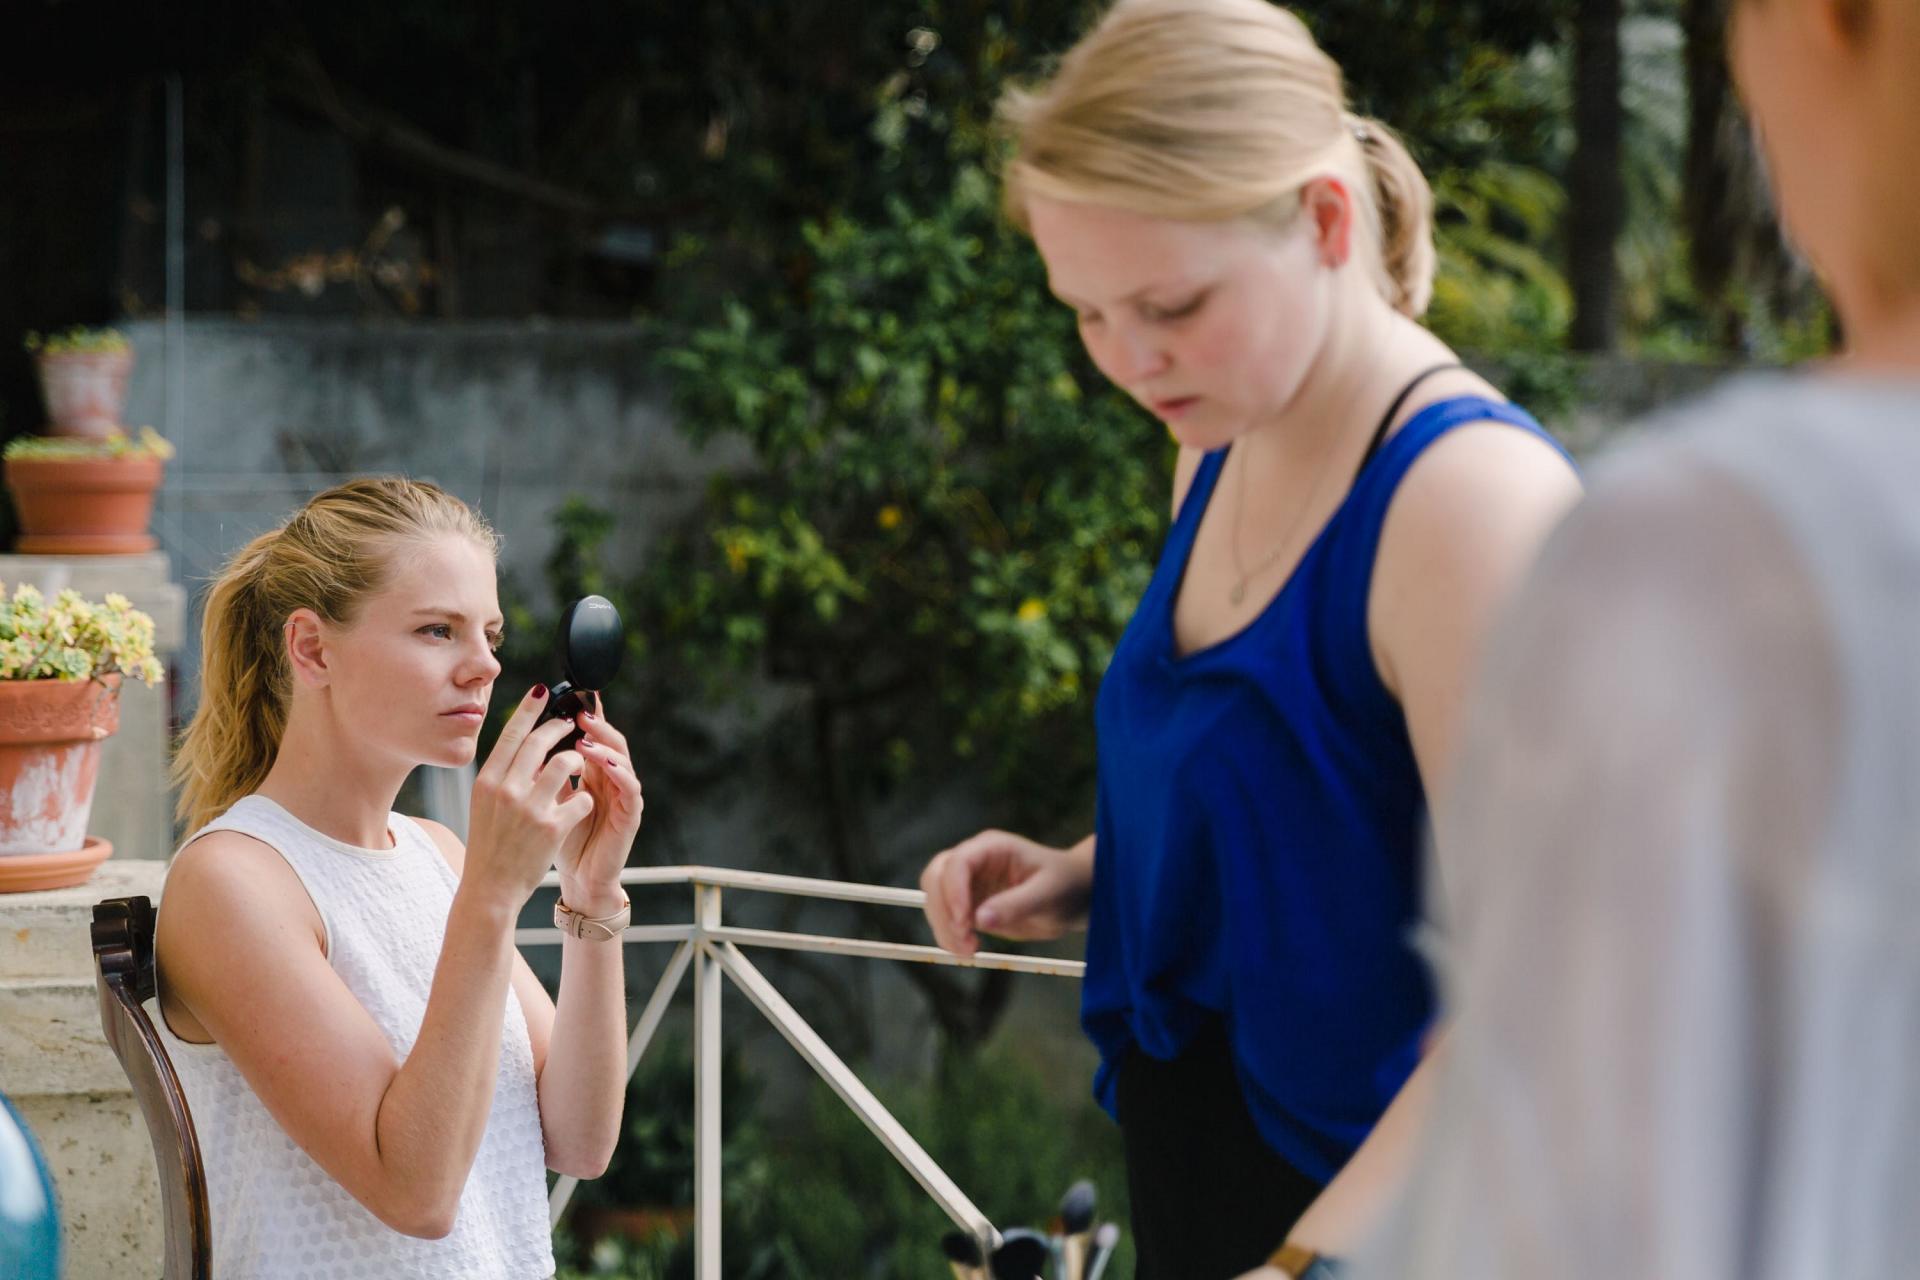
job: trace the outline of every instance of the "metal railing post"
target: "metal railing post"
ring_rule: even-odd
[[[720,1280],[722,1241],[722,1056],[721,991],[732,980],[955,1223],[990,1248],[1001,1240],[996,1228],[745,956],[743,948],[754,947],[1075,978],[1084,974],[1084,962],[986,951],[964,959],[931,946],[725,926],[721,894],[728,889],[920,910],[925,895],[914,890],[705,866],[627,867],[620,880],[629,887],[691,885],[694,891],[692,923],[631,925],[622,944],[675,944],[675,951],[630,1036],[626,1064],[629,1081],[662,1021],[689,966],[694,970],[693,1014],[695,1087],[694,1243],[696,1280]],[[551,928],[523,928],[514,930],[515,945],[560,945],[561,933]],[[578,1180],[562,1177],[550,1192],[550,1221],[559,1222]],[[557,885],[552,873],[542,883]]]
[[[695,1273],[698,1280],[721,1280],[722,1135],[721,1126],[721,996],[725,974],[704,931],[721,926],[721,889],[714,885],[694,884],[696,936],[694,1009],[695,1073]]]

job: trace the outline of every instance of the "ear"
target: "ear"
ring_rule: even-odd
[[[1351,256],[1354,217],[1352,196],[1343,180],[1336,177],[1322,177],[1309,180],[1300,190],[1301,208],[1314,237],[1318,258],[1323,265],[1333,268],[1343,267]]]
[[[283,628],[283,640],[286,647],[290,668],[295,680],[310,687],[325,687],[330,681],[329,652],[324,623],[313,610],[302,608],[290,614]]]

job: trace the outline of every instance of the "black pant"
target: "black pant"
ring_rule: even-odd
[[[1262,1264],[1321,1190],[1321,1185],[1282,1159],[1261,1137],[1244,1102],[1224,1029],[1216,1025],[1199,1034],[1176,1061],[1161,1062],[1133,1049],[1119,1067],[1117,1106],[1125,1146],[1133,1232],[1138,1261],[1136,1280],[1228,1280]]]

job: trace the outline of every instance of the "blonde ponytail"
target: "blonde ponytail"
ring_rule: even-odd
[[[446,535],[465,536],[497,554],[498,536],[472,508],[436,486],[396,476],[351,481],[317,495],[278,528],[254,539],[230,560],[205,598],[198,706],[176,749],[171,773],[179,791],[177,813],[188,832],[198,830],[237,800],[257,789],[271,768],[285,732],[291,697],[291,678],[282,629],[295,611],[306,607],[331,623],[351,623],[367,596],[381,589],[396,553],[407,545]]]
[[[277,627],[261,612],[258,585],[279,532],[261,534],[236,555],[206,596],[202,625],[198,706],[175,754],[172,769],[179,790],[178,815],[191,832],[224,811],[233,800],[257,789],[273,762],[285,725],[287,698],[285,660]]]
[[[1349,115],[1347,123],[1361,145],[1371,183],[1372,207],[1377,216],[1376,230],[1387,300],[1398,310],[1416,319],[1424,314],[1431,300],[1436,263],[1433,229],[1433,194],[1429,183],[1398,134],[1380,121]]]
[[[1318,176],[1344,179],[1365,234],[1355,238],[1360,259],[1383,297],[1409,316],[1421,315],[1432,292],[1432,192],[1404,146],[1391,130],[1348,113],[1342,74],[1295,15],[1264,0],[1121,0],[1062,60],[1052,79],[1036,87],[1008,92],[998,115],[1016,145],[1005,176],[1004,207],[1015,224],[1027,227],[1026,202],[1033,196],[1106,206],[1154,217],[1191,221],[1253,220],[1283,226],[1298,213],[1300,187]]]

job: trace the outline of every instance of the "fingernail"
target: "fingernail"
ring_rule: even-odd
[[[535,685],[530,695],[537,701],[544,699],[547,695],[547,688],[543,683]]]
[[[596,719],[595,714],[591,711],[584,711],[581,713],[583,718],[590,721]]]
[[[978,915],[979,924],[984,927],[990,927],[998,924],[998,912],[992,909],[982,909]]]

